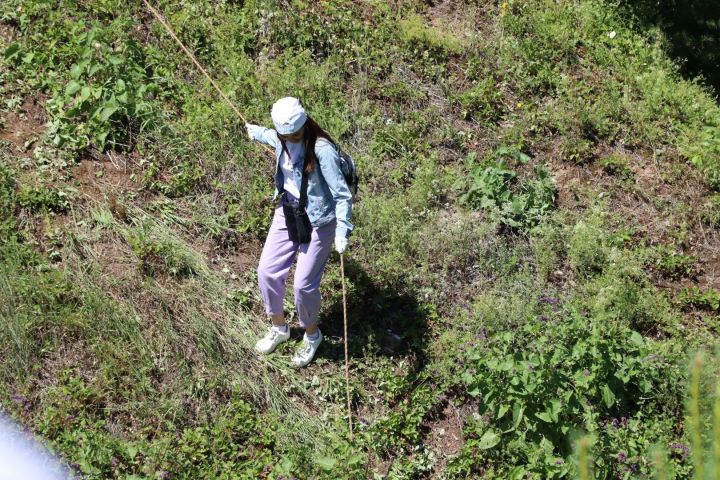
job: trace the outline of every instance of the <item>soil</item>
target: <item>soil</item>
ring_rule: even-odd
[[[0,139],[9,142],[13,144],[17,153],[23,153],[30,148],[29,144],[26,148],[26,143],[30,141],[39,139],[46,129],[47,125],[48,117],[44,107],[45,99],[40,96],[29,99],[25,99],[21,104],[17,110],[6,113],[3,117],[3,122],[4,126],[0,131]]]
[[[81,194],[93,200],[102,202],[112,198],[116,198],[132,191],[138,191],[140,186],[132,180],[131,164],[127,156],[109,153],[97,156],[100,160],[93,158],[82,159],[78,164],[71,168],[71,172],[75,186]]]
[[[694,274],[680,280],[663,278],[658,272],[653,272],[653,280],[656,286],[668,292],[672,298],[688,285],[696,285],[703,289],[720,287],[720,231],[702,224],[699,209],[712,193],[705,185],[699,172],[680,158],[672,158],[661,161],[653,158],[649,153],[631,151],[618,146],[601,145],[594,152],[596,159],[601,159],[613,154],[625,159],[631,176],[624,180],[621,175],[605,172],[598,160],[584,164],[562,161],[557,146],[550,147],[548,153],[542,156],[553,176],[557,187],[557,208],[571,211],[582,211],[588,207],[588,195],[601,193],[607,198],[608,208],[622,223],[635,229],[631,242],[655,246],[663,245],[672,247],[679,253],[695,256],[697,260]]]
[[[448,458],[458,453],[461,449],[464,443],[462,429],[467,413],[467,405],[458,408],[447,400],[440,411],[431,419],[422,425],[422,429],[428,431],[428,433],[423,443],[438,455],[434,469],[435,474],[429,478],[440,478],[437,474],[443,472]]]

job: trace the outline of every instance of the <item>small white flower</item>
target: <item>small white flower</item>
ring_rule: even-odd
[[[610,39],[616,38],[614,37],[617,35],[616,31],[611,31],[608,35]]]

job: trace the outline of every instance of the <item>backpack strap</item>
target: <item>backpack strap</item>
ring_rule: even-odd
[[[299,206],[304,209],[307,205],[308,176],[308,174],[306,170],[307,166],[307,154],[305,159],[304,159],[302,171],[302,178],[301,182],[300,191]],[[283,151],[287,154],[291,161],[293,160],[287,148],[284,140],[281,140],[282,147]]]

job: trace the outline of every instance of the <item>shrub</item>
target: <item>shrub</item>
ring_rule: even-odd
[[[502,94],[492,76],[487,76],[486,78],[478,80],[475,86],[466,91],[461,93],[453,98],[462,110],[461,114],[466,120],[473,119],[479,122],[487,121],[492,122],[496,121],[501,117],[504,112],[504,108]]]
[[[451,461],[450,468],[457,476],[492,472],[504,478],[525,478],[529,475],[541,478],[557,478],[576,472],[570,460],[572,439],[580,428],[601,437],[594,463],[603,471],[622,473],[624,466],[616,464],[617,449],[632,449],[632,454],[645,455],[644,449],[660,437],[670,439],[673,434],[671,422],[665,422],[659,430],[642,422],[649,413],[656,419],[660,411],[671,412],[683,401],[678,385],[683,377],[673,360],[651,355],[654,350],[649,341],[627,327],[606,325],[602,320],[569,311],[559,313],[556,318],[543,320],[531,319],[515,333],[498,331],[483,346],[471,349],[463,366],[462,380],[469,396],[479,399],[479,415],[465,427],[466,442],[459,456]],[[622,418],[631,422],[639,435],[627,438],[627,443],[615,443],[602,426]],[[643,466],[644,474],[649,472],[648,466]]]
[[[618,323],[646,334],[671,333],[675,331],[677,317],[672,310],[666,296],[650,283],[646,273],[642,270],[640,262],[629,253],[614,249],[609,253],[601,275],[596,276],[582,288],[583,294],[581,303],[596,318],[608,324]]]
[[[52,212],[59,213],[66,212],[70,207],[70,198],[65,190],[49,187],[30,187],[23,184],[17,192],[17,201],[18,205],[29,209],[33,212]]]
[[[629,180],[633,178],[633,172],[629,167],[629,162],[624,156],[616,154],[612,154],[600,160],[600,165],[607,174],[613,175],[623,180]]]
[[[705,119],[705,123],[700,129],[686,132],[689,141],[685,144],[681,146],[681,150],[690,160],[694,164],[705,174],[708,184],[713,190],[720,191],[720,156],[720,113],[714,118],[710,117]]]
[[[651,255],[651,263],[664,277],[677,280],[683,277],[690,276],[694,272],[697,261],[697,257],[683,254],[678,252],[672,247],[665,246],[654,249]]]
[[[579,220],[572,228],[568,241],[568,259],[571,266],[578,275],[586,277],[601,272],[605,266],[609,253],[605,231],[603,227],[603,220],[600,212],[593,212],[588,218]]]
[[[58,147],[66,146],[82,149],[94,144],[102,151],[109,144],[116,148],[127,149],[132,147],[132,135],[152,123],[156,116],[156,107],[149,98],[157,94],[159,87],[146,65],[148,62],[143,48],[131,39],[127,39],[116,49],[110,46],[111,41],[106,32],[92,27],[88,32],[81,34],[78,40],[78,61],[71,66],[69,82],[62,89],[57,87],[47,105],[53,120],[48,132],[54,145]]]
[[[555,198],[555,185],[548,171],[543,166],[535,166],[534,177],[517,181],[517,174],[509,168],[506,158],[513,158],[525,162],[529,160],[528,156],[518,151],[507,148],[499,148],[479,165],[475,165],[475,155],[468,156],[468,179],[460,178],[456,184],[456,188],[462,191],[458,201],[475,209],[489,209],[499,216],[502,223],[512,228],[526,230],[538,224],[553,209]]]
[[[158,273],[163,273],[178,277],[188,276],[198,272],[198,267],[195,260],[178,241],[161,235],[154,234],[142,227],[135,233],[129,235],[127,240],[133,251],[141,261],[140,267],[145,274],[152,276]]]
[[[720,311],[720,292],[710,287],[709,287],[704,290],[697,286],[685,287],[680,293],[678,298],[681,304],[695,308],[713,311]]]
[[[713,228],[720,228],[720,194],[716,194],[709,197],[707,201],[703,206],[700,213],[702,221]]]
[[[457,39],[448,33],[428,25],[424,19],[418,15],[411,15],[399,22],[399,32],[402,39],[407,45],[414,49],[415,53],[425,51],[434,57],[441,58],[451,55],[460,53],[461,49],[461,44]]]

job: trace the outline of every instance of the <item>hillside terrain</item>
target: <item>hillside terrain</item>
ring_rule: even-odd
[[[257,265],[272,213],[274,158],[248,139],[242,123],[139,0],[3,0],[0,13],[0,410],[46,441],[82,479],[379,478],[398,479],[719,478],[720,414],[717,347],[720,330],[720,111],[714,91],[701,80],[684,76],[663,34],[650,28],[626,2],[607,0],[418,1],[162,0],[153,3],[248,120],[271,128],[270,107],[280,96],[298,96],[311,114],[357,161],[362,181],[352,216],[355,229],[346,258],[353,438],[349,439],[345,398],[342,289],[339,257],[334,252],[323,277],[322,345],[314,362],[297,371],[287,364],[303,333],[294,318],[292,340],[265,358],[251,348],[269,325],[257,287]],[[285,311],[295,314],[290,290]]]

